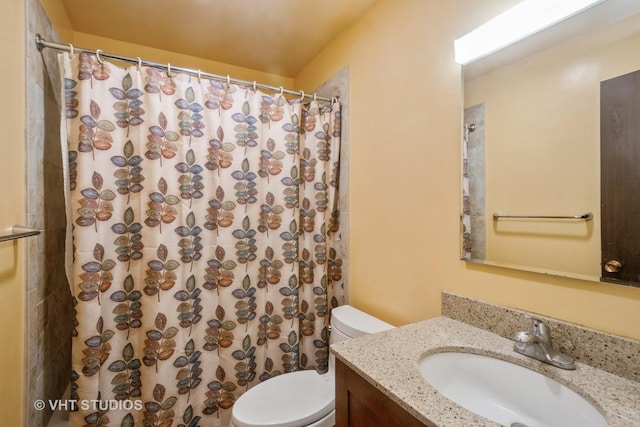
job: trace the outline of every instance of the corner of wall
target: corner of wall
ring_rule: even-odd
[[[62,97],[61,90],[61,78],[57,62],[58,51],[49,48],[39,52],[35,45],[35,34],[39,33],[47,40],[61,42],[57,32],[38,0],[26,0],[28,28],[26,34],[27,45],[26,96],[26,119],[29,125],[26,129],[26,218],[28,227],[43,230],[40,235],[31,237],[25,242],[28,266],[25,279],[26,304],[25,359],[26,380],[24,385],[25,415],[26,426],[45,427],[53,411],[48,407],[43,410],[36,411],[32,403],[36,400],[55,400],[61,397],[70,380],[72,309],[72,301],[64,270],[64,248],[66,224],[63,189],[62,158],[59,128]]]

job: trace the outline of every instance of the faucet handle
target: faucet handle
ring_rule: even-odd
[[[549,328],[543,321],[539,319],[534,317],[530,317],[532,321],[532,327],[531,332],[535,339],[542,340],[550,343],[551,339],[551,336]]]
[[[550,342],[550,332],[548,327],[542,320],[532,316],[527,313],[524,317],[531,320],[531,327],[530,331],[521,331],[516,334],[515,339],[517,342],[528,343],[540,341]]]
[[[535,341],[535,336],[529,331],[521,331],[516,334],[514,338],[516,342],[525,343],[530,343]]]

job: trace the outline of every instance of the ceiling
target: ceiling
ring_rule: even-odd
[[[292,78],[323,49],[329,42],[374,4],[376,0],[136,0],[61,0],[65,8],[73,30],[94,35],[184,54]]]

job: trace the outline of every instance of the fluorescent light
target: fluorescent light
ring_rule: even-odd
[[[454,41],[455,55],[456,62],[460,64],[467,64],[503,48],[557,23],[590,7],[604,0],[525,0],[499,15],[467,34]]]

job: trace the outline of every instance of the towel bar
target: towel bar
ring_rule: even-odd
[[[0,235],[0,242],[8,241],[22,238],[36,235],[40,234],[40,231],[27,228],[23,226],[15,225],[9,231],[10,234]]]
[[[593,214],[590,212],[584,214],[572,216],[551,216],[529,215],[503,215],[496,213],[493,214],[493,220],[504,219],[556,219],[579,220],[583,220],[588,221],[593,219]]]

